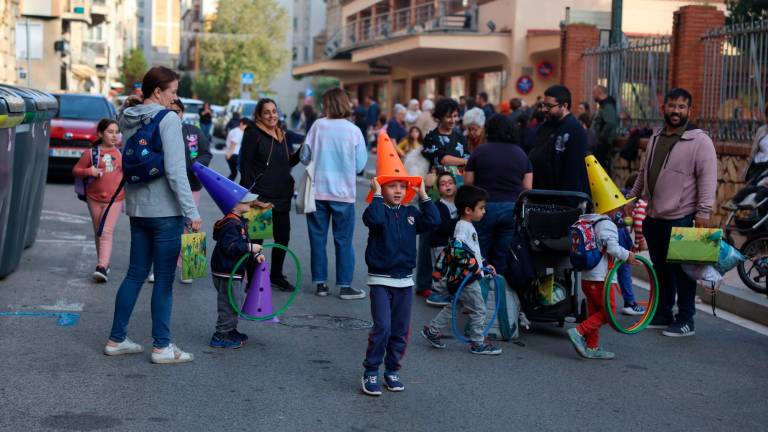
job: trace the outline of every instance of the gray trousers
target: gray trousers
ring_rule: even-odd
[[[214,286],[217,291],[217,307],[218,315],[215,332],[225,334],[237,328],[238,320],[238,316],[230,304],[227,292],[228,278],[217,277],[219,276],[212,276]],[[243,279],[233,279],[232,286],[232,293],[235,301],[240,308],[243,303]]]
[[[484,329],[486,314],[486,306],[482,296],[481,287],[477,281],[463,288],[459,299],[462,305],[469,313],[468,317],[469,323],[468,327],[469,335],[468,339],[473,342],[478,343],[482,343],[484,339],[482,333]],[[443,329],[449,327],[452,319],[452,306],[449,305],[442,308],[436,317],[430,322],[429,327],[433,333],[441,333]],[[457,308],[457,313],[461,313],[461,308]]]
[[[441,295],[448,295],[448,293],[445,280],[442,279],[436,282],[433,278],[432,283],[432,292]],[[445,247],[435,247],[430,249],[431,255],[431,262],[433,267],[437,260],[437,258],[444,248]]]

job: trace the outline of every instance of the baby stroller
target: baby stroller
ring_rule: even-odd
[[[566,320],[580,322],[586,318],[586,301],[581,293],[580,284],[580,273],[572,269],[569,258],[570,244],[569,228],[581,215],[592,211],[592,202],[590,196],[584,193],[546,190],[529,190],[520,195],[515,208],[516,234],[509,256],[507,280],[513,283],[521,302],[521,308],[530,322],[556,323],[562,327]],[[527,273],[529,277],[522,277],[521,273]]]

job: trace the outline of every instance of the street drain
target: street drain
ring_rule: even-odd
[[[313,315],[286,315],[280,316],[280,324],[290,327],[297,328],[319,329],[342,330],[365,330],[373,327],[373,322],[355,318],[340,316],[336,316],[325,314],[315,314]]]

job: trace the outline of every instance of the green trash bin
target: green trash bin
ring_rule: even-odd
[[[44,118],[46,111],[44,107],[38,107],[37,102],[39,98],[35,97],[29,90],[0,84],[0,89],[4,89],[22,98],[25,104],[25,113],[23,122],[15,127],[15,147],[13,159],[13,169],[10,209],[5,241],[8,246],[4,248],[2,257],[0,259],[0,276],[8,275],[18,266],[26,241],[26,233],[32,207],[33,179],[41,162],[35,160],[36,154],[36,144],[33,136],[34,124]]]
[[[7,233],[10,227],[9,220],[13,182],[13,161],[15,150],[15,126],[24,121],[25,111],[25,104],[23,99],[3,89],[0,89],[0,261],[6,247],[18,247],[6,241]],[[0,279],[8,274],[0,272]],[[0,267],[4,267],[1,260]]]
[[[37,107],[45,109],[38,121],[32,124],[32,133],[35,145],[35,171],[32,178],[33,182],[31,186],[31,205],[25,237],[25,248],[31,247],[34,243],[38,232],[44,199],[49,157],[48,158],[51,127],[51,119],[56,115],[58,108],[58,102],[51,94],[36,90],[28,90],[36,96]]]

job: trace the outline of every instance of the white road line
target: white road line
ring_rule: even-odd
[[[717,314],[716,318],[720,318],[727,321],[765,336],[768,336],[768,326],[763,325],[738,316],[722,309],[717,309]],[[696,309],[711,316],[713,315],[711,305],[702,303],[696,303]],[[634,278],[633,279],[633,285],[641,288],[646,291],[650,291],[650,286],[647,282]]]
[[[82,224],[91,223],[90,217],[63,212],[46,210],[42,210],[41,220],[50,220],[62,222],[67,223]]]

